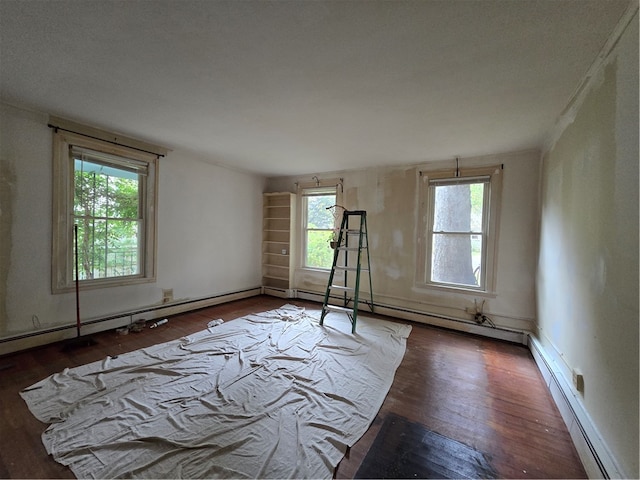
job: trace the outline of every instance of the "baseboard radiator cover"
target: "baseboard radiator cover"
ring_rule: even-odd
[[[168,303],[148,306],[94,318],[82,320],[81,333],[84,336],[129,325],[132,321],[142,318],[149,320],[171,316],[236,300],[252,297],[261,294],[261,287],[253,287],[247,289],[217,294],[200,298],[180,300]],[[0,356],[35,347],[73,338],[77,335],[75,323],[57,326],[46,329],[0,338]]]
[[[589,478],[629,478],[622,470],[599,433],[597,429],[576,393],[561,371],[552,357],[544,348],[538,339],[534,335],[528,334],[528,346],[569,431],[570,435]]]
[[[260,289],[262,294],[280,298],[296,298],[296,290],[292,289],[286,289],[268,286],[264,286]]]
[[[501,327],[494,328],[487,326],[477,324],[471,321],[438,315],[427,312],[374,302],[374,307],[375,313],[389,316],[395,318],[446,328],[496,339],[504,340],[525,345],[527,344],[527,332],[512,330]],[[321,303],[324,301],[324,294],[311,291],[296,289],[296,298],[313,301]],[[359,301],[359,312],[365,313],[370,311],[367,302]],[[342,301],[342,297],[330,297],[330,303],[338,304]]]

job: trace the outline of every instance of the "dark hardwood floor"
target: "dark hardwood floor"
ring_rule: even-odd
[[[405,354],[387,398],[369,430],[348,452],[336,470],[336,478],[353,478],[372,444],[386,415],[395,413],[486,454],[498,475],[503,478],[587,478],[566,428],[529,351],[523,346],[487,339],[414,323]],[[19,395],[20,390],[58,371],[181,337],[205,329],[209,320],[219,318],[228,321],[250,313],[277,308],[288,301],[266,296],[258,296],[172,317],[168,324],[155,329],[145,328],[142,332],[119,335],[112,331],[94,335],[97,345],[62,353],[60,343],[0,357],[0,478],[73,478],[71,471],[56,462],[47,455],[40,438],[46,426],[34,418]],[[320,304],[296,300],[287,302],[319,311]]]

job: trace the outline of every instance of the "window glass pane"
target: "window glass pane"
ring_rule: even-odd
[[[482,279],[481,271],[483,248],[483,233],[484,182],[454,184],[435,184],[431,186],[434,194],[433,238],[431,244],[430,275],[430,281],[434,282],[476,287],[480,287]],[[473,236],[470,232],[479,232]]]
[[[442,234],[434,234],[432,244],[431,267],[431,281],[435,282],[471,286],[480,286],[482,235]]]
[[[139,250],[139,222],[126,220],[109,220],[84,218],[78,221],[78,252],[79,276],[80,280],[136,275],[140,273]]]
[[[435,190],[434,219],[433,230],[445,232],[482,232],[482,220],[484,183],[468,184],[444,185],[431,186]]]
[[[330,242],[335,224],[334,219],[333,210],[328,208],[336,204],[336,196],[334,188],[331,192],[325,192],[318,191],[303,196],[305,204],[305,240],[304,265],[308,267],[331,269],[333,257],[333,251],[330,247]]]
[[[331,210],[327,209],[335,204],[335,194],[328,194],[326,195],[316,195],[306,197],[307,202],[307,213],[306,217],[307,221],[307,228],[326,229],[332,229],[334,225],[334,218]]]
[[[81,216],[106,217],[135,219],[139,218],[140,198],[140,176],[135,173],[86,161],[75,159],[74,164],[75,168],[74,177],[74,215]]]
[[[332,230],[308,230],[306,240],[306,254],[305,265],[309,267],[324,268],[331,268],[334,252],[330,247],[330,240],[332,236]]]
[[[117,177],[107,177],[107,216],[112,218],[133,219],[139,219],[140,196],[140,191],[138,178],[133,179]]]
[[[74,158],[74,209],[75,221],[78,226],[79,279],[83,280],[137,275],[141,273],[141,259],[139,254],[141,242],[140,232],[143,228],[140,217],[141,189],[141,175],[115,166]]]
[[[81,167],[76,169],[74,175],[74,215],[79,216],[104,217],[106,214],[107,203],[106,178],[96,174],[95,172],[88,171],[84,171],[83,167],[85,166],[83,162],[76,162],[76,166]]]
[[[471,215],[471,232],[483,232],[483,215],[484,195],[485,183],[476,183],[470,185]]]

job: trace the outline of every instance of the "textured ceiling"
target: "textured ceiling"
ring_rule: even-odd
[[[207,160],[266,175],[297,174],[403,164],[539,147],[627,7],[629,0],[578,0],[319,1],[55,1],[0,0],[0,95],[4,102],[72,119],[172,148],[189,151]]]

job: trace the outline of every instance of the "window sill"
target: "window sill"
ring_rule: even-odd
[[[457,287],[448,285],[430,284],[415,284],[415,288],[419,290],[431,292],[441,292],[463,294],[471,296],[476,296],[488,298],[496,298],[498,293],[491,291],[487,291],[476,289],[471,288]]]
[[[80,281],[79,289],[84,291],[89,290],[95,290],[105,288],[117,287],[142,284],[145,283],[155,283],[156,279],[155,277],[124,277],[120,278],[117,278],[101,280],[87,281]],[[52,289],[52,294],[56,294],[71,293],[75,291],[75,284],[67,286]]]
[[[331,269],[330,267],[325,269],[326,268],[316,267],[301,267],[297,269],[299,271],[310,272],[327,274],[330,273]]]

